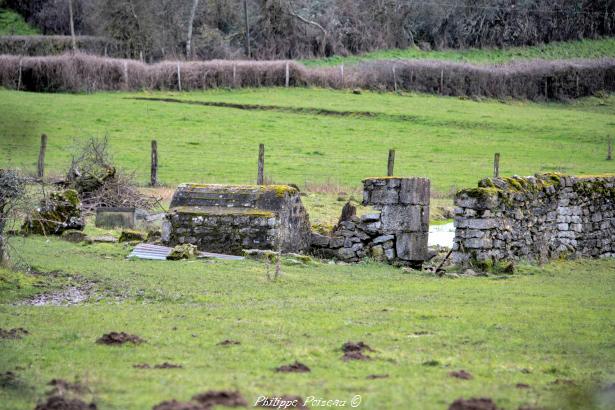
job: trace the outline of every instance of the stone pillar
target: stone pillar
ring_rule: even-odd
[[[395,258],[398,262],[419,268],[428,256],[429,205],[430,201],[430,180],[426,178],[372,178],[364,180],[364,205],[372,206],[381,211],[380,218],[382,225],[382,233],[395,236]]]

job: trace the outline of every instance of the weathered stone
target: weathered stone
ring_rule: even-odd
[[[97,208],[96,211],[95,226],[98,227],[113,229],[111,228],[125,228],[134,229],[136,225],[136,208]]]
[[[67,240],[65,241],[76,243],[86,241],[87,237],[87,235],[81,231],[77,230],[66,230],[61,234],[62,239]]]
[[[411,261],[423,261],[428,259],[428,234],[420,232],[421,233],[402,233],[397,235],[396,240],[396,251],[398,258]]]
[[[331,241],[331,237],[313,232],[312,231],[311,238],[311,244],[312,246],[323,247],[328,247]]]
[[[85,222],[81,214],[81,204],[76,190],[67,190],[63,192],[57,192],[51,193],[48,199],[41,202],[40,208],[27,217],[25,222],[22,227],[22,231],[26,234],[57,235],[61,235],[65,230],[83,230],[85,226]]]
[[[384,257],[384,250],[382,246],[380,245],[375,245],[377,246],[373,246],[370,251],[371,253],[372,258],[376,259],[377,260],[382,260]]]
[[[430,199],[430,180],[426,178],[405,178],[401,180],[401,188],[399,196],[399,202],[403,204],[416,205],[429,205]]]
[[[380,244],[389,241],[393,240],[396,237],[393,235],[383,235],[376,238],[371,242],[374,244]]]
[[[360,217],[361,221],[365,223],[374,222],[378,222],[380,219],[380,214],[378,213],[368,213],[370,214],[365,214]]]
[[[171,252],[167,257],[167,259],[171,260],[192,259],[196,257],[198,252],[197,247],[191,244],[184,244],[175,246]]]
[[[119,238],[119,242],[145,241],[146,239],[146,234],[142,232],[137,231],[128,229],[124,229],[126,230],[122,230]]]
[[[356,254],[352,249],[343,247],[345,248],[339,248],[337,255],[340,259],[345,260],[351,259],[356,257]]]
[[[402,206],[404,205],[383,205],[381,217],[383,229],[386,231],[413,231],[415,232],[422,231],[422,223],[423,211],[421,205]]]

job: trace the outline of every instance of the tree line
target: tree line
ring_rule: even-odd
[[[615,35],[615,0],[0,0],[0,5],[17,11],[45,34],[67,34],[103,36],[122,42],[127,57],[153,61],[175,58],[198,59],[230,58],[291,59],[354,54],[378,49],[417,46],[426,49],[517,46]]]

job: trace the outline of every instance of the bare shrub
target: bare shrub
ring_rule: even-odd
[[[248,61],[216,60],[204,62],[163,62],[150,65],[138,61],[97,57],[83,54],[46,57],[32,57],[0,56],[0,84],[6,88],[53,92],[91,92],[99,90],[178,90],[181,77],[181,90],[193,90],[228,87],[261,87],[284,86],[286,81],[286,67],[289,66],[289,85],[340,88],[363,88],[373,90],[405,90],[453,96],[480,96],[494,98],[514,98],[534,100],[575,98],[594,94],[599,91],[615,92],[615,58],[548,61],[538,60],[497,65],[478,65],[440,61],[414,60],[391,61],[387,60],[366,62],[341,68],[335,67],[309,69],[293,61]]]
[[[20,173],[14,170],[4,170],[0,169],[0,266],[5,266],[9,260],[8,247],[4,233],[7,224],[16,219],[16,214],[20,208],[21,200],[25,194],[25,179]]]
[[[4,36],[0,37],[0,54],[7,54],[29,56],[43,56],[64,54],[71,51],[72,48],[71,37],[61,35],[39,36],[35,35],[27,36]],[[101,37],[89,36],[76,36],[77,48],[83,52],[102,56],[117,57],[125,57],[126,54],[121,43]]]
[[[142,194],[135,183],[134,173],[122,171],[113,166],[109,150],[108,138],[90,138],[82,146],[78,148],[77,153],[72,162],[66,178],[65,185],[76,190],[80,197],[83,211],[87,213],[93,212],[99,207],[131,207],[145,209],[152,209],[159,204],[160,199]]]

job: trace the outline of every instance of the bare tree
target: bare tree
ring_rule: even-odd
[[[72,0],[68,0],[69,15],[70,25],[71,38],[72,44],[72,49],[74,53],[77,49],[75,33],[74,17]]]
[[[243,0],[244,14],[245,37],[246,45],[246,54],[249,59],[251,56],[250,33],[249,20],[248,11],[248,7],[247,0]]]
[[[193,26],[197,8],[198,6],[199,0],[193,0],[193,2],[189,20],[188,23],[188,29],[186,45],[186,58],[190,58],[192,54],[191,46],[193,33]]]
[[[13,170],[0,170],[0,266],[6,266],[9,261],[8,246],[4,232],[6,226],[9,221],[15,218],[21,199],[25,194],[25,180],[19,173]]]

